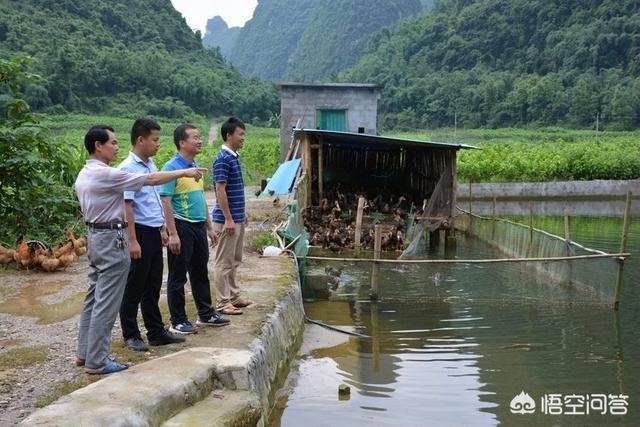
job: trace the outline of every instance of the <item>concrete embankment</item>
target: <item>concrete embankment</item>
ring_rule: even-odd
[[[494,212],[498,215],[529,215],[531,208],[535,214],[550,215],[562,215],[566,213],[572,216],[614,216],[619,215],[623,212],[627,193],[631,192],[633,196],[631,207],[632,216],[640,215],[640,179],[635,180],[613,181],[607,180],[589,181],[542,182],[520,183],[471,183],[471,208],[474,213],[482,215],[490,215]],[[457,195],[458,206],[465,210],[469,210],[469,183],[459,183]]]
[[[52,404],[32,414],[19,425],[28,426],[221,426],[227,425],[242,426],[264,425],[268,414],[273,387],[280,378],[287,373],[289,360],[293,357],[301,341],[304,317],[301,295],[294,264],[290,259],[282,257],[260,258],[254,256],[246,260],[241,270],[243,274],[242,285],[247,295],[259,303],[247,309],[242,316],[232,316],[232,325],[222,328],[201,328],[198,334],[187,338],[193,346],[172,354],[139,364],[123,372],[111,375],[61,398]]]
[[[471,193],[473,199],[491,199],[495,196],[501,199],[562,198],[584,199],[593,198],[623,198],[630,190],[636,197],[640,197],[640,179],[633,180],[610,180],[576,181],[534,182],[488,183],[471,183]],[[458,200],[467,200],[469,196],[469,183],[458,183]]]

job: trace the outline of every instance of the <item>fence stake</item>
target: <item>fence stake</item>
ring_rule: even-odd
[[[630,223],[630,216],[632,193],[628,192],[626,196],[625,209],[624,213],[623,226],[621,241],[621,248],[626,250],[627,244],[629,227]],[[614,309],[617,310],[619,309],[622,285],[624,265],[624,258],[618,259],[619,265],[616,281],[615,296]]]
[[[365,200],[364,197],[359,197],[357,211],[356,224],[354,248],[355,250],[355,255],[356,259],[360,255],[361,243],[362,221],[364,204]]]
[[[370,299],[376,302],[379,298],[379,275],[380,265],[378,261],[381,256],[381,225],[377,223],[374,227],[375,232],[374,249],[374,260],[372,268],[371,285]]]

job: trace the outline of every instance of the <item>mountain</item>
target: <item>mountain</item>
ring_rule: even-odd
[[[287,73],[288,63],[295,51],[298,43],[307,26],[312,11],[320,0],[259,0],[251,20],[247,22],[240,32],[233,53],[229,58],[233,65],[246,74],[270,80],[280,79]]]
[[[365,2],[354,0],[334,0],[329,3],[320,1],[313,12],[298,44],[286,74],[291,80],[308,81],[321,80],[355,64],[361,55],[372,34],[383,28],[403,19],[421,12],[422,6],[418,0],[370,0]]]
[[[204,49],[199,32],[193,33],[169,0],[119,0],[106,2],[98,0],[2,0],[0,4],[0,57],[7,58],[22,54],[35,57],[35,70],[43,80],[28,87],[25,96],[33,107],[46,110],[149,114],[172,117],[182,117],[194,112],[205,114],[237,114],[246,118],[267,120],[278,108],[278,97],[271,85],[244,78],[232,68],[217,51]]]
[[[202,40],[203,45],[208,48],[212,48],[219,47],[221,54],[225,57],[229,57],[235,44],[240,31],[240,27],[233,27],[229,28],[226,22],[219,16],[216,16],[213,18],[209,19],[207,23],[205,35]]]
[[[382,127],[425,127],[461,125],[469,127],[538,124],[570,124],[584,126],[606,123],[614,127],[631,128],[640,126],[640,3],[636,0],[562,0],[439,0],[431,11],[382,31],[374,36],[366,52],[355,66],[341,75],[341,80],[374,82],[385,86],[380,107],[384,117]]]
[[[420,0],[370,0],[366,2],[359,0],[259,0],[252,19],[241,29],[235,47],[229,59],[243,73],[271,80],[290,79],[309,81],[326,79],[356,62],[373,33],[404,18],[422,12],[423,6]]]

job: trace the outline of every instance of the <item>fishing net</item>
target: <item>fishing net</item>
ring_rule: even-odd
[[[560,258],[582,256],[604,255],[604,252],[586,248],[576,243],[533,227],[499,218],[490,218],[465,214],[456,217],[456,228],[478,238],[487,244],[492,245],[507,257],[514,258]],[[590,299],[613,303],[615,298],[616,280],[621,260],[610,257],[608,258],[595,258],[533,261],[524,263],[527,270],[536,272],[547,282],[558,285],[569,291],[575,291],[577,299]]]
[[[451,167],[448,163],[427,203],[422,216],[416,224],[408,228],[408,232],[407,239],[410,243],[398,258],[405,259],[414,258],[419,255],[421,246],[421,241],[426,230],[433,231],[440,228],[451,212],[451,199],[450,190],[452,187],[453,176],[451,172]]]

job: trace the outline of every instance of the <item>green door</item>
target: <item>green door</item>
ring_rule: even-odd
[[[325,109],[323,110],[317,110],[317,127],[322,130],[345,131],[347,130],[346,119],[346,110],[329,110]]]

